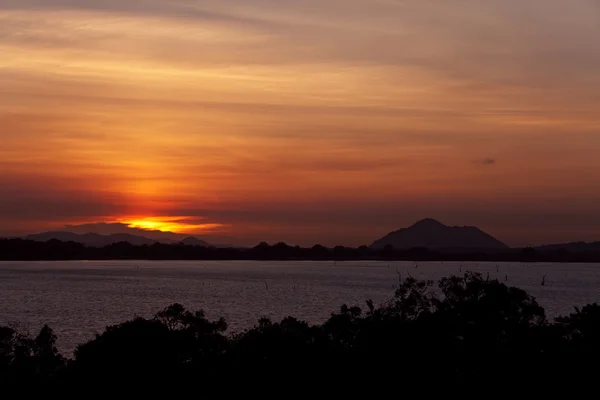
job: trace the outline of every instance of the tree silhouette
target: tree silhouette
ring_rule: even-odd
[[[459,393],[470,391],[536,389],[539,394],[539,382],[552,382],[552,389],[594,386],[598,371],[597,358],[600,354],[600,305],[588,305],[552,323],[546,320],[543,308],[526,292],[472,273],[442,279],[437,284],[408,277],[398,283],[393,298],[379,305],[367,300],[365,308],[343,305],[322,324],[312,325],[290,316],[277,322],[262,317],[253,328],[226,336],[227,325],[224,319],[208,320],[203,311],[188,311],[180,304],[170,305],[149,319],[138,318],[108,327],[93,339],[76,348],[74,359],[66,361],[56,350],[56,337],[50,328],[44,326],[33,339],[9,327],[0,327],[0,379],[6,392],[16,391],[29,396],[37,389],[47,395],[115,394],[127,390],[175,393],[192,390],[205,397],[229,397],[240,394],[268,396],[271,384],[289,388],[295,395],[312,393],[327,388],[337,395],[351,396],[363,391],[396,390],[400,384],[421,390],[430,386]]]

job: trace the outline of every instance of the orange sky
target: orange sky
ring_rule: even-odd
[[[573,240],[600,240],[600,3],[594,0],[458,0],[438,2],[419,0],[139,0],[132,2],[109,0],[0,0],[0,234],[17,234],[88,222],[148,221],[184,224],[181,230],[202,233],[215,242],[250,244],[263,240],[304,244],[364,244],[425,216],[450,224],[476,225],[514,246]]]

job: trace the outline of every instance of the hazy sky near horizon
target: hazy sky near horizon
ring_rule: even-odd
[[[16,234],[84,223],[148,220],[203,234],[215,240],[249,245],[261,240],[306,244],[365,244],[395,229],[429,216],[451,225],[476,225],[513,246],[577,240],[600,240],[600,0],[151,0],[0,0],[0,234]]]

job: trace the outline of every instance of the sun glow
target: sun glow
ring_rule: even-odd
[[[211,223],[198,223],[191,217],[145,217],[143,218],[137,218],[117,220],[117,221],[126,224],[131,228],[135,228],[147,230],[156,230],[164,232],[185,233],[211,232],[223,227],[223,224]]]

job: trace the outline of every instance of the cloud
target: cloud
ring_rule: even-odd
[[[307,231],[307,241],[349,242],[414,222],[410,215],[437,215],[454,198],[454,224],[467,223],[474,210],[463,203],[473,198],[508,213],[558,193],[574,199],[599,199],[600,143],[600,98],[596,89],[600,84],[600,4],[595,0],[541,0],[522,2],[499,0],[424,1],[360,0],[138,0],[0,0],[0,194],[0,229],[9,231],[94,221],[114,221],[130,215],[191,215],[231,225],[234,234],[251,242],[268,238],[296,241]],[[430,197],[444,201],[418,210],[417,205]],[[480,149],[494,149],[493,157],[483,157]],[[384,211],[379,204],[385,200],[391,204]],[[401,214],[402,220],[385,225]]]
[[[475,161],[476,164],[486,166],[492,166],[496,164],[497,162],[497,160],[493,158],[487,157]]]
[[[223,231],[225,227],[220,224],[208,224],[203,219],[203,224],[196,224],[191,230],[188,225],[193,219],[190,217],[180,217],[178,218],[158,218],[152,219],[165,223],[156,226],[138,227],[133,224],[120,222],[104,222],[66,225],[61,230],[67,231],[79,234],[95,233],[104,235],[117,234],[130,234],[144,236],[152,238],[164,236],[165,233],[177,233],[182,234],[186,233],[192,235],[205,234]]]

